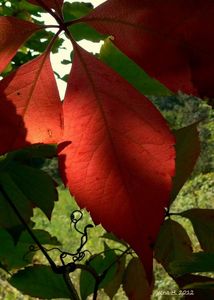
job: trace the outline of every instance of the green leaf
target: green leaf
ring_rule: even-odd
[[[192,253],[192,249],[191,242],[184,228],[177,222],[168,218],[161,227],[155,246],[155,257],[159,263],[161,263],[168,272],[169,264],[175,260],[182,259],[186,259],[191,258]]]
[[[81,41],[79,40],[85,39],[94,42],[99,42],[105,38],[106,38],[106,35],[103,35],[99,33],[94,29],[88,25],[84,23],[76,23],[78,24],[73,24],[69,29],[69,30],[76,41]]]
[[[10,229],[14,227],[18,227],[21,224],[19,220],[8,202],[7,198],[5,198],[5,194],[7,196],[16,207],[21,214],[23,219],[28,223],[33,214],[32,210],[32,206],[31,204],[26,197],[14,182],[8,173],[4,172],[0,172],[0,227],[7,229]]]
[[[63,80],[65,82],[69,81],[68,80],[69,75],[67,74],[65,75],[60,79]]]
[[[65,65],[71,64],[71,61],[69,60],[64,59],[60,62]]]
[[[163,85],[149,76],[135,63],[125,55],[117,48],[113,44],[108,37],[108,39],[106,39],[104,44],[101,48],[100,55],[100,59],[112,68],[131,84],[140,92],[145,95],[150,96],[148,95],[157,96],[167,96],[172,95],[172,92]]]
[[[10,153],[7,155],[11,155],[15,160],[18,160],[22,162],[28,162],[29,159],[36,158],[52,158],[57,156],[57,145],[53,144],[34,144],[29,147],[19,150]]]
[[[9,283],[23,293],[28,295],[42,299],[65,298],[70,298],[70,294],[61,274],[56,274],[52,271],[51,267],[43,265],[34,265],[36,266],[27,267],[23,270],[19,271],[10,278]]]
[[[54,237],[50,235],[50,233],[44,230],[36,229],[32,229],[32,231],[35,236],[39,241],[42,245],[51,245],[58,246],[62,244],[59,242],[55,236]],[[20,237],[19,242],[20,243],[31,245],[36,243],[34,241],[27,231],[24,231]]]
[[[11,236],[6,230],[2,229],[0,229],[0,240],[2,241],[0,249],[0,261],[1,267],[5,270],[9,271],[14,268],[20,268],[25,266],[31,262],[32,256],[32,255],[25,258],[24,256],[28,251],[28,245],[27,247],[23,247],[19,244],[15,245],[14,241]]]
[[[126,242],[122,240],[117,238],[113,233],[105,232],[101,237],[105,239],[107,239],[121,244],[125,246],[127,246],[127,243]]]
[[[8,271],[14,269],[20,268],[25,266],[31,263],[33,256],[37,253],[34,251],[29,251],[30,246],[35,245],[35,243],[30,236],[28,232],[23,232],[18,241],[16,245],[11,236],[6,230],[0,229],[0,240],[2,241],[0,249],[0,261],[2,266]],[[49,233],[43,230],[31,230],[40,242],[41,244],[48,245],[61,245],[56,238],[51,236]]]
[[[176,140],[176,174],[173,180],[173,187],[171,195],[171,203],[174,201],[177,195],[184,184],[189,177],[192,172],[198,157],[200,153],[200,145],[199,134],[197,128],[198,122],[189,126],[182,128],[178,130],[174,131],[174,133]]]
[[[214,254],[214,209],[199,209],[195,208],[182,212],[180,215],[190,220],[193,226],[196,235],[198,239],[202,249],[207,252],[213,252]]]
[[[93,5],[91,3],[79,2],[75,2],[71,3],[65,2],[63,8],[63,13],[65,22],[72,21],[72,20],[80,18],[86,15],[93,9]]]
[[[89,265],[93,268],[98,275],[100,275],[108,269],[108,271],[106,275],[99,285],[99,289],[104,287],[112,280],[113,280],[116,270],[116,264],[117,256],[113,250],[112,252],[109,248],[108,251],[106,251],[104,255],[102,254],[96,255],[90,259]],[[94,277],[88,272],[84,270],[82,270],[80,276],[80,292],[82,300],[86,300],[89,295],[93,293],[95,286],[96,282]]]
[[[40,17],[40,13],[43,12],[42,8],[38,6],[33,5],[26,1],[21,1],[17,3],[19,10],[25,10],[32,14],[33,15],[38,16],[36,17]]]
[[[169,267],[170,273],[176,276],[180,276],[187,273],[204,272],[214,272],[214,253],[198,252],[200,253],[193,253],[192,256],[187,259],[182,259],[176,260],[170,263]]]
[[[43,171],[23,165],[15,162],[11,162],[7,169],[7,171],[15,184],[16,184],[28,200],[32,202],[36,206],[40,208],[46,215],[50,220],[52,211],[54,206],[54,202],[58,200],[58,196],[55,184],[51,177]]]
[[[116,261],[117,259],[116,268],[116,272],[113,278],[104,288],[105,293],[111,298],[109,299],[113,299],[114,296],[117,292],[120,287],[120,286],[122,282],[125,269],[126,259],[125,255],[121,256],[123,257],[117,256]]]
[[[123,284],[123,288],[128,298],[129,299],[140,300],[144,299],[145,300],[149,300],[152,292],[152,290],[148,283],[144,269],[142,264],[138,258],[132,258],[127,267],[124,274]]]
[[[77,24],[72,24],[72,25],[69,29],[73,36],[77,41],[84,39],[86,39],[95,42],[99,42],[99,41],[104,39],[106,36],[99,33],[94,29],[88,25],[84,23],[79,23]],[[72,20],[80,18],[86,15],[93,9],[93,5],[91,3],[77,2],[71,3],[65,2],[64,5],[63,12],[65,21],[72,21]]]

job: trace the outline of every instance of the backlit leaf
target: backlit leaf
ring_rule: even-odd
[[[181,214],[183,217],[188,218],[191,222],[193,226],[196,235],[203,250],[209,252],[213,252],[214,254],[214,209],[199,209],[195,208],[182,212]]]
[[[174,139],[160,113],[148,100],[117,74],[79,46],[75,46],[75,53],[71,75],[69,81],[64,103],[64,134],[63,141],[71,141],[71,144],[62,150],[60,154],[61,169],[65,181],[81,208],[86,207],[90,212],[95,223],[100,223],[109,231],[128,242],[141,257],[150,280],[152,276],[152,246],[156,238],[160,225],[164,218],[164,209],[168,204],[171,187],[171,178],[174,172]]]
[[[147,0],[108,0],[98,7],[87,16],[83,20],[100,32],[106,34],[113,36],[115,45],[138,64],[151,76],[159,80],[171,90],[176,92],[180,90],[189,94],[196,94],[214,97],[214,59],[213,55],[214,47],[214,31],[210,29],[214,27],[214,2],[211,0],[201,0],[197,1],[187,0],[173,0],[169,1],[165,0],[158,1],[154,0],[149,1]]]
[[[149,300],[151,295],[152,290],[149,285],[146,276],[145,271],[139,259],[137,258],[132,258],[127,267],[124,274],[123,287],[124,290],[129,300],[143,300],[141,299]]]
[[[17,51],[25,41],[28,38],[32,35],[32,33],[39,29],[39,26],[33,23],[26,21],[17,19],[13,17],[6,17],[2,16],[1,18],[0,16],[0,73],[2,72],[16,53]]]
[[[49,55],[45,52],[44,54],[30,62],[22,66],[13,73],[3,79],[0,83],[0,120],[1,124],[0,129],[0,153],[2,153],[24,147],[30,143],[57,143],[61,135],[61,103],[52,68],[51,67]]]
[[[24,294],[30,295],[30,296],[42,299],[48,299],[63,298],[70,299],[70,294],[61,274],[56,274],[52,271],[51,267],[43,265],[35,265],[30,267],[26,267],[24,270],[20,270],[11,277],[9,281],[10,284],[19,290]]]

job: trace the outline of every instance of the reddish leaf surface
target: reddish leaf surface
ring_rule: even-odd
[[[159,80],[170,89],[176,92],[181,89],[184,92],[214,97],[214,58],[213,54],[214,50],[214,0],[162,0],[158,1],[154,0],[149,1],[147,0],[109,0],[98,7],[84,19],[89,24],[102,33],[113,35],[115,45],[120,48],[123,52],[140,65],[151,76]]]
[[[171,177],[174,172],[174,139],[161,115],[153,105],[127,82],[108,67],[84,50],[76,46],[72,70],[64,103],[64,136],[63,141],[71,141],[71,144],[63,149],[60,154],[61,170],[64,174],[66,182],[81,208],[86,207],[90,212],[95,223],[101,223],[108,231],[112,231],[119,237],[127,241],[139,255],[144,264],[148,276],[151,281],[152,274],[152,247],[164,217],[164,207],[168,205],[171,183]]]
[[[32,33],[39,29],[39,26],[33,23],[26,21],[17,19],[13,17],[0,17],[0,72],[2,72],[21,46],[27,38],[29,38]]]
[[[50,62],[49,55],[46,53],[34,60],[22,66],[15,72],[4,78],[0,83],[0,142],[0,153],[4,153],[15,149],[23,147],[29,143],[57,143],[61,136],[61,104],[54,76]]]
[[[49,8],[51,9],[53,9],[60,15],[61,15],[62,9],[62,7],[64,0],[37,0],[39,1],[35,0],[29,0],[27,1],[33,4],[38,5],[44,8],[45,10],[47,6]]]

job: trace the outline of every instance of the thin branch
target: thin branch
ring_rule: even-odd
[[[0,182],[0,191],[18,218],[21,223],[27,231],[31,237],[43,254],[49,263],[53,272],[58,274],[62,274],[67,287],[70,293],[71,297],[72,300],[80,300],[75,288],[74,287],[71,281],[69,274],[70,270],[69,269],[70,266],[64,266],[58,267],[41,244],[37,238],[27,224],[17,208],[15,204],[11,200],[3,186]]]
[[[41,5],[52,17],[56,20],[59,25],[62,25],[63,24],[63,20],[62,15],[60,16],[49,8],[45,3],[45,1],[41,0],[37,0],[37,3]]]
[[[50,265],[53,271],[57,269],[57,267],[53,260],[51,258],[45,250],[44,248],[29,227],[15,205],[11,200],[1,183],[0,184],[0,190],[2,194],[6,200],[7,202],[13,210],[16,215],[23,226],[27,231],[33,240],[37,245],[38,247],[46,258]]]

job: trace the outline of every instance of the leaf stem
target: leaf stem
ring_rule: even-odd
[[[56,20],[59,25],[62,25],[63,24],[63,20],[62,15],[59,15],[53,11],[47,6],[43,0],[36,0],[38,4],[40,4],[52,17]]]
[[[49,53],[50,52],[52,47],[59,35],[62,31],[62,30],[60,27],[58,31],[50,41],[50,44],[49,42],[48,46],[46,50],[46,53]]]

